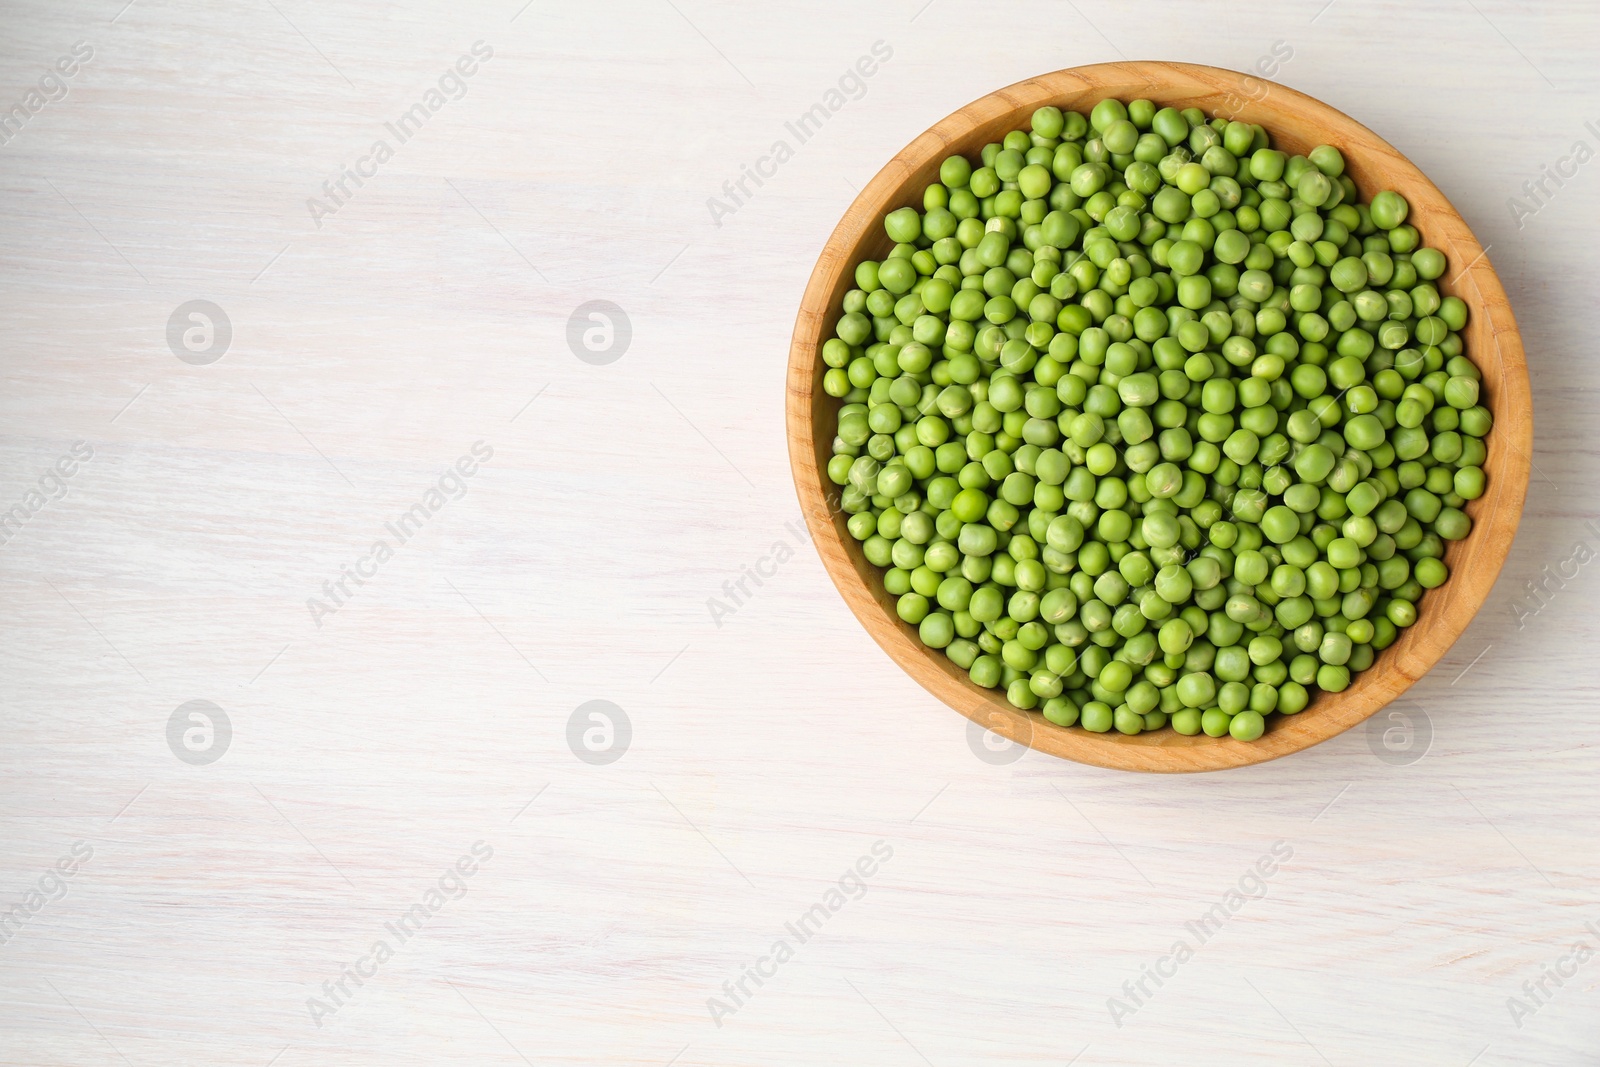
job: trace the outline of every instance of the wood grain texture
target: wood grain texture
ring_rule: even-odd
[[[94,856],[0,948],[0,1063],[8,1067],[811,1067],[842,1062],[904,1067],[1358,1067],[1595,1067],[1600,963],[1588,963],[1519,1027],[1506,1005],[1600,920],[1599,564],[1569,563],[1581,538],[1600,550],[1600,361],[1590,356],[1600,251],[1600,163],[1590,163],[1519,223],[1506,204],[1600,120],[1600,10],[1586,0],[1428,5],[1362,0],[1185,2],[616,0],[588,5],[514,0],[11,0],[0,20],[0,109],[18,100],[80,39],[96,56],[0,150],[0,513],[80,438],[96,453],[0,552],[0,916],[81,840]],[[794,314],[826,237],[885,160],[936,121],[1000,85],[1125,53],[1248,70],[1281,39],[1294,57],[1264,76],[1357,115],[1434,179],[1490,250],[1525,339],[1539,422],[1525,520],[1489,601],[1437,666],[1366,724],[1290,758],[1216,775],[1129,775],[1022,749],[948,711],[864,634],[805,535],[789,465],[783,403]],[[496,54],[319,229],[305,205],[481,38]],[[496,454],[320,628],[305,607],[480,439]],[[321,1027],[306,1008],[480,839],[494,857]],[[895,855],[720,1027],[707,1007],[882,839]],[[1129,1019],[1108,1010],[1280,841],[1294,856]],[[233,346],[208,367],[179,362],[165,337],[175,307],[212,299],[232,317]],[[169,716],[199,698],[231,716],[232,747],[206,767],[181,763],[167,747]],[[623,358],[597,367],[568,348],[569,316],[596,298],[624,307],[634,332]],[[580,762],[567,743],[574,710],[602,698],[632,718],[632,747],[609,766]],[[716,222],[706,205],[782,137],[794,155]],[[803,145],[785,127],[833,90],[844,103]],[[894,52],[858,90],[839,81],[879,39]],[[1384,748],[1402,708],[1413,728],[1408,746]]]
[[[1016,742],[1068,759],[1118,770],[1192,772],[1247,766],[1303,750],[1361,723],[1392,701],[1443,657],[1484,603],[1512,546],[1527,492],[1533,437],[1532,401],[1520,335],[1505,291],[1479,241],[1441,191],[1393,146],[1350,117],[1304,94],[1280,87],[1264,93],[1253,75],[1197,65],[1162,62],[1121,62],[1059,71],[1020,82],[980,98],[934,125],[891,159],[852,204],[823,249],[802,300],[791,345],[787,408],[790,452],[799,498],[825,563],[849,606],[876,642],[925,688],[968,718]],[[941,652],[922,645],[915,628],[898,618],[880,575],[847,529],[836,488],[820,475],[831,455],[840,402],[822,392],[821,342],[831,336],[857,263],[886,256],[892,244],[881,227],[885,214],[902,206],[916,206],[948,155],[967,155],[1027,124],[1034,110],[1047,104],[1086,113],[1107,97],[1219,113],[1268,128],[1275,148],[1300,155],[1325,142],[1339,148],[1364,200],[1383,188],[1400,192],[1412,206],[1407,221],[1418,229],[1424,244],[1444,250],[1450,264],[1441,291],[1463,298],[1470,311],[1463,347],[1483,373],[1483,402],[1496,418],[1484,467],[1489,490],[1464,508],[1474,521],[1470,536],[1447,546],[1451,580],[1422,598],[1416,622],[1342,693],[1319,693],[1298,716],[1269,716],[1267,734],[1253,743],[1163,730],[1132,736],[1061,727],[1011,705],[1002,691],[982,689]]]

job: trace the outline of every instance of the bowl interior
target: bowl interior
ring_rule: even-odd
[[[850,607],[883,649],[935,696],[985,727],[1044,752],[1093,765],[1145,771],[1199,771],[1254,764],[1308,747],[1363,721],[1407,688],[1445,653],[1484,601],[1509,549],[1526,496],[1532,441],[1531,401],[1521,343],[1505,293],[1481,246],[1443,194],[1392,146],[1346,115],[1303,94],[1238,72],[1188,64],[1133,62],[1074,68],[1030,79],[979,99],[935,125],[890,161],[847,210],[820,257],[803,297],[791,349],[787,401],[791,459],[803,511],[824,562]],[[837,488],[821,474],[831,454],[840,402],[822,392],[820,343],[831,335],[858,262],[884,257],[893,247],[880,222],[886,213],[907,204],[918,208],[944,157],[958,153],[974,158],[982,146],[1027,125],[1034,109],[1048,104],[1085,113],[1104,97],[1152,99],[1158,106],[1187,107],[1264,126],[1278,149],[1301,154],[1324,142],[1340,149],[1363,202],[1382,189],[1398,190],[1412,205],[1408,219],[1427,245],[1444,251],[1450,264],[1438,288],[1465,301],[1471,314],[1463,336],[1465,351],[1483,373],[1483,400],[1496,419],[1487,443],[1487,493],[1464,508],[1475,524],[1468,538],[1446,545],[1450,581],[1423,596],[1417,621],[1341,694],[1319,693],[1298,716],[1269,715],[1267,733],[1255,742],[1182,735],[1167,729],[1131,737],[1054,726],[1037,713],[1014,709],[1000,692],[978,688],[944,653],[922,646],[913,627],[899,620],[879,573],[847,531]]]

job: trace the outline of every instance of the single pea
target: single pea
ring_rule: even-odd
[[[1274,505],[1263,515],[1260,526],[1263,533],[1272,543],[1282,545],[1299,535],[1300,529],[1299,515],[1289,507],[1282,505]]]
[[[1000,660],[993,653],[977,656],[969,670],[969,678],[976,684],[984,688],[995,688],[999,683],[1002,676],[1003,668]]]
[[[1408,202],[1399,194],[1390,190],[1383,190],[1374,195],[1368,209],[1373,224],[1380,229],[1393,230],[1404,223],[1409,210]],[[1409,249],[1395,249],[1399,251],[1409,251]]]
[[[1058,138],[1062,135],[1066,122],[1063,113],[1059,108],[1047,105],[1035,110],[1031,118],[1031,130],[1040,137],[1048,140]]]
[[[1063,696],[1056,696],[1046,700],[1041,710],[1044,718],[1057,726],[1068,727],[1078,722],[1080,715],[1080,710],[1077,704],[1067,697]]]
[[[970,162],[962,155],[953,155],[945,159],[941,164],[939,173],[941,183],[952,189],[966,188],[972,174],[972,168]]]
[[[1337,148],[1326,144],[1317,146],[1308,153],[1308,160],[1329,178],[1336,178],[1344,173],[1345,163],[1342,155]]]
[[[1315,679],[1316,683],[1319,688],[1329,692],[1341,692],[1350,685],[1350,671],[1344,666],[1325,663],[1317,669]]]
[[[897,602],[897,612],[902,620],[915,625],[920,623],[926,616],[930,608],[926,597],[914,592],[908,592],[899,598]]]
[[[1442,252],[1433,248],[1419,248],[1412,254],[1411,261],[1418,277],[1424,280],[1433,280],[1443,275],[1447,265],[1446,258]]]
[[[1333,470],[1335,458],[1330,449],[1319,443],[1313,443],[1304,448],[1294,462],[1296,474],[1305,482],[1315,484],[1324,481]]]
[[[1114,693],[1124,693],[1132,683],[1133,676],[1131,666],[1124,661],[1114,660],[1104,666],[1096,679],[1097,683],[1103,688]]]
[[[1297,197],[1304,203],[1314,208],[1322,206],[1330,197],[1333,187],[1327,176],[1315,169],[1307,169],[1301,175],[1295,187]]]
[[[1452,481],[1453,491],[1465,500],[1474,500],[1482,496],[1486,487],[1486,478],[1481,468],[1477,466],[1465,466],[1455,471]]]
[[[1464,539],[1471,532],[1471,520],[1464,512],[1454,507],[1443,507],[1434,522],[1434,527],[1439,536],[1445,540],[1452,541]]]
[[[1252,710],[1243,710],[1233,716],[1228,725],[1228,731],[1235,740],[1247,742],[1254,741],[1261,737],[1265,729],[1265,720],[1259,712]]]
[[[965,488],[956,494],[949,504],[949,508],[962,523],[976,523],[984,517],[989,504],[989,497],[982,490],[975,488]]]
[[[1406,627],[1412,625],[1416,619],[1416,609],[1414,604],[1406,600],[1400,599],[1390,600],[1386,613],[1387,619],[1396,627]]]
[[[898,243],[913,243],[922,236],[922,217],[914,208],[904,207],[888,214],[885,219],[885,229],[890,239]]]
[[[1091,732],[1103,733],[1107,732],[1112,728],[1114,714],[1111,706],[1101,701],[1095,700],[1082,705],[1080,720],[1083,728]]]
[[[1181,708],[1171,714],[1169,724],[1175,732],[1185,736],[1193,736],[1201,733],[1201,726],[1202,712],[1196,709]]]
[[[1178,519],[1172,515],[1164,512],[1156,512],[1143,516],[1140,527],[1141,535],[1150,546],[1157,548],[1171,548],[1177,544],[1182,534],[1182,526]]]
[[[1357,257],[1345,257],[1334,264],[1328,275],[1330,284],[1342,293],[1354,293],[1363,289],[1368,284],[1368,271],[1364,262]]]
[[[1177,682],[1178,698],[1185,707],[1200,708],[1211,705],[1216,695],[1216,686],[1211,674],[1202,671],[1182,675]]]
[[[1478,403],[1480,387],[1476,379],[1462,376],[1448,378],[1443,390],[1444,401],[1452,407],[1463,410],[1472,408]]]
[[[975,620],[985,623],[997,621],[1004,609],[1004,598],[997,586],[983,586],[974,591],[969,602],[968,611]]]
[[[951,643],[955,636],[953,621],[951,615],[941,612],[933,612],[924,616],[919,626],[919,636],[923,644],[932,648],[943,649]]]
[[[1025,679],[1015,678],[1006,688],[1007,700],[1014,706],[1023,710],[1031,710],[1038,706],[1038,698]]]
[[[1318,649],[1318,655],[1324,664],[1344,665],[1348,660],[1353,646],[1351,638],[1346,633],[1330,632],[1325,634]]]

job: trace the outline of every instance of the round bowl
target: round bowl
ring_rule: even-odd
[[[973,721],[1012,740],[1069,760],[1110,768],[1154,772],[1192,772],[1248,766],[1304,749],[1361,723],[1409,687],[1442,657],[1483,604],[1510,549],[1527,492],[1532,444],[1532,407],[1522,343],[1504,290],[1476,237],[1439,189],[1395,148],[1352,118],[1302,93],[1234,71],[1198,65],[1162,62],[1123,62],[1072,68],[1025,80],[978,99],[933,126],[890,160],[854,201],[826,243],[805,289],[792,339],[787,378],[787,427],[791,464],[803,513],[827,571],[858,620],[889,656],[932,694]],[[1266,127],[1277,148],[1300,154],[1323,142],[1340,148],[1364,200],[1383,188],[1399,191],[1411,204],[1408,222],[1450,261],[1438,288],[1463,300],[1470,309],[1464,351],[1483,373],[1483,402],[1495,415],[1486,459],[1487,493],[1464,508],[1474,521],[1471,534],[1445,550],[1451,578],[1421,599],[1417,621],[1342,693],[1318,693],[1306,710],[1294,716],[1270,715],[1267,732],[1255,742],[1178,734],[1168,729],[1132,736],[1064,728],[1010,705],[1002,693],[978,687],[940,651],[923,647],[914,628],[899,619],[879,573],[847,530],[837,488],[823,478],[841,402],[823,393],[820,345],[831,334],[860,260],[883,258],[892,246],[880,223],[887,212],[908,205],[920,207],[922,189],[936,179],[941,160],[956,152],[973,158],[983,145],[1027,124],[1035,108],[1049,104],[1085,112],[1104,97],[1148,98],[1160,106],[1191,107]]]

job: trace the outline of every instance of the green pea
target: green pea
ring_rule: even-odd
[[[1109,731],[1113,726],[1114,716],[1112,706],[1097,700],[1086,703],[1082,706],[1080,721],[1083,727],[1090,732],[1104,733]]]
[[[1011,681],[1006,688],[1007,700],[1014,706],[1023,710],[1031,710],[1038,706],[1038,698],[1025,679],[1018,678]]]
[[[1348,661],[1353,645],[1351,640],[1347,634],[1335,632],[1329,632],[1324,635],[1317,651],[1318,656],[1324,664],[1344,665]]]
[[[1275,505],[1267,510],[1261,519],[1260,526],[1263,534],[1274,544],[1284,544],[1298,536],[1300,529],[1299,515],[1292,509],[1284,505]]]
[[[1216,686],[1211,674],[1204,672],[1196,672],[1182,675],[1177,682],[1178,698],[1185,707],[1194,708],[1201,708],[1209,706],[1214,702],[1216,694]]]
[[[1368,209],[1373,224],[1380,229],[1392,230],[1402,225],[1406,218],[1409,208],[1407,201],[1399,194],[1390,190],[1383,190],[1374,195]],[[1409,249],[1395,249],[1399,251],[1409,251]]]
[[[1329,448],[1319,443],[1313,443],[1304,448],[1294,462],[1296,474],[1307,483],[1316,484],[1325,480],[1332,471],[1335,461],[1335,457]]]
[[[1317,669],[1315,680],[1319,688],[1329,692],[1341,692],[1350,685],[1350,671],[1342,665],[1324,664]]]
[[[1386,438],[1386,432],[1380,419],[1373,414],[1358,414],[1347,421],[1344,426],[1343,435],[1350,447],[1365,451],[1369,451],[1380,446]]]
[[[1369,279],[1369,273],[1364,261],[1359,258],[1348,256],[1337,261],[1329,271],[1328,277],[1331,285],[1341,293],[1355,293],[1365,288]]]
[[[1442,276],[1446,268],[1446,259],[1443,253],[1434,248],[1419,248],[1412,255],[1411,262],[1419,278],[1426,280],[1432,280]]]
[[[951,615],[940,612],[933,612],[924,616],[919,626],[919,637],[923,644],[929,647],[942,649],[949,645],[955,637],[953,621]]]
[[[1002,673],[1002,662],[993,655],[980,655],[974,661],[969,671],[969,678],[976,684],[984,688],[994,688],[999,684]]]
[[[1464,410],[1474,407],[1478,403],[1479,395],[1479,382],[1473,378],[1462,376],[1452,377],[1446,382],[1443,393],[1445,401],[1453,408]]]
[[[1041,710],[1044,718],[1057,726],[1068,727],[1078,722],[1080,715],[1080,710],[1077,704],[1067,697],[1058,695],[1045,700]]]
[[[1443,507],[1434,522],[1434,528],[1441,538],[1451,541],[1464,539],[1471,532],[1471,520],[1463,511],[1453,507]]]
[[[1159,646],[1165,654],[1180,654],[1186,652],[1193,642],[1194,632],[1188,621],[1179,617],[1170,619],[1162,625],[1158,633]]]
[[[1170,715],[1169,723],[1173,730],[1181,735],[1188,736],[1193,736],[1201,732],[1201,721],[1202,713],[1198,710],[1185,708],[1176,711]]]
[[[1256,740],[1261,737],[1265,729],[1265,720],[1259,712],[1252,710],[1244,710],[1233,716],[1228,727],[1230,735],[1236,740],[1248,742]]]

